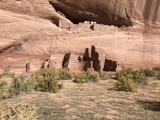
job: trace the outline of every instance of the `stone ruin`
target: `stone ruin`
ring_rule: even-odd
[[[91,49],[91,50],[88,48],[85,49],[84,54],[80,55],[78,55],[71,53],[61,54],[56,55],[53,54],[49,56],[50,57],[46,59],[42,65],[41,69],[42,68],[51,68],[62,69],[60,68],[66,69],[73,72],[88,71],[98,71],[96,72],[104,71],[108,71],[106,72],[112,71],[116,71],[117,67],[117,62],[112,60],[107,59],[106,56],[105,52],[102,49],[96,48],[92,44]]]
[[[116,28],[111,26],[105,27],[108,25],[98,24],[95,22],[91,21],[87,21],[81,22],[77,24],[72,25],[63,20],[58,20],[57,24],[56,25],[60,28],[67,30],[71,30],[75,31],[73,30],[82,31],[106,31],[106,29],[114,29]]]
[[[60,28],[68,30],[71,29],[71,25],[65,21],[63,20],[58,20],[57,26]]]

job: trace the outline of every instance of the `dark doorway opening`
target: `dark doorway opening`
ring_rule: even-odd
[[[116,71],[117,67],[117,62],[115,61],[110,60],[106,59],[105,62],[104,66],[103,71]]]
[[[90,61],[89,52],[89,48],[87,48],[86,47],[85,52],[83,56],[83,61]]]
[[[100,66],[99,55],[97,51],[96,53],[96,49],[92,44],[91,49],[91,61],[93,61],[93,65],[94,71],[100,71]]]
[[[62,63],[62,68],[68,69],[69,71],[69,68],[68,67],[71,54],[72,53],[67,53],[66,55],[65,53]]]

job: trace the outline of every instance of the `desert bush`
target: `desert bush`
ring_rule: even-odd
[[[120,76],[122,77],[118,79],[118,80],[114,85],[117,90],[119,90],[129,92],[136,92],[138,87],[138,83],[133,80],[133,76]]]
[[[64,85],[63,87],[63,84],[58,84],[58,89],[63,89]]]
[[[78,83],[87,83],[88,81],[87,82],[87,77],[85,73],[86,72],[81,72],[83,73],[78,73],[74,75],[74,79],[73,82]]]
[[[145,80],[146,79],[146,75],[145,75],[144,71],[140,70],[134,70],[130,68],[125,68],[120,71],[116,73],[116,76],[118,80],[122,78],[123,77],[133,76],[132,77],[135,82],[141,83],[144,79]]]
[[[160,80],[160,75],[159,76],[158,74],[157,79]]]
[[[127,76],[128,74],[132,74],[133,73],[133,69],[131,68],[123,68],[122,70],[116,73],[117,79],[121,78],[123,76]]]
[[[73,79],[74,76],[73,73],[70,72],[66,69],[59,69],[58,71],[57,69],[58,75],[60,80],[66,80]]]
[[[140,83],[144,81],[145,79],[146,81],[146,74],[145,76],[144,72],[138,70],[134,70],[132,74],[133,76],[133,80],[136,82]]]
[[[13,79],[9,89],[10,97],[20,94],[21,92],[25,92],[24,86],[25,82],[26,76],[22,75],[18,76],[14,76],[12,77]]]
[[[74,80],[73,81],[77,83],[82,83],[93,82],[97,82],[100,78],[99,79],[99,74],[97,72],[93,72],[87,71],[88,72],[84,72],[75,74]]]
[[[9,96],[9,92],[8,83],[4,81],[0,80],[0,99],[7,99]]]
[[[7,67],[3,69],[2,75],[9,76],[13,77],[13,76],[16,74],[10,71],[10,66],[7,66]]]
[[[160,66],[156,66],[158,67],[154,67],[153,70],[156,71],[160,71]]]
[[[86,74],[87,78],[89,82],[97,82],[100,78],[98,73],[96,72],[87,71]]]
[[[155,72],[154,71],[147,68],[148,69],[141,69],[140,71],[144,72],[144,74],[148,77],[155,77]]]
[[[123,70],[117,73],[116,74],[118,80],[115,84],[115,88],[119,90],[121,90],[129,92],[136,92],[138,87],[138,84],[143,82],[145,81],[147,76],[153,76],[154,74],[151,70],[145,69],[138,70],[134,70],[130,68],[123,68],[125,69],[121,69]]]
[[[29,80],[25,81],[26,80],[26,76],[22,75],[18,76],[13,76],[12,78],[12,82],[10,86],[9,86],[7,82],[3,81],[0,81],[0,99],[5,99],[10,98],[14,96],[18,95],[22,92],[27,92],[31,89],[28,88],[29,84],[28,85],[28,81]],[[26,87],[27,85],[27,89]],[[32,83],[31,84],[32,86]]]
[[[4,76],[2,75],[4,74],[0,73],[0,79]]]
[[[108,77],[106,72],[102,71],[103,72],[99,72],[99,76],[101,80],[106,80],[110,77]]]
[[[35,90],[45,92],[54,92],[54,93],[58,92],[59,88],[60,89],[58,81],[59,77],[59,76],[56,70],[54,69],[44,68],[46,69],[42,69],[36,72],[36,74],[32,76],[31,80],[33,81],[35,86]]]
[[[33,92],[35,88],[35,84],[34,83],[31,79],[27,79],[23,84],[23,92],[29,93]]]
[[[13,105],[2,108],[0,108],[0,120],[36,120],[37,118],[37,112],[38,108],[35,106],[28,103],[24,103],[23,102]]]

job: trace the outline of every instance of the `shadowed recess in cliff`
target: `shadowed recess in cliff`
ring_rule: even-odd
[[[74,23],[75,24],[80,23],[78,22],[91,21],[96,22],[99,24],[111,25],[120,26],[118,27],[123,26],[129,27],[127,26],[132,26],[132,22],[129,15],[128,16],[127,10],[123,7],[118,7],[119,4],[120,5],[125,5],[125,3],[117,1],[118,0],[106,0],[102,2],[103,1],[97,0],[88,1],[82,0],[73,1],[71,0],[50,0],[49,3],[53,6],[56,11],[59,11],[65,15],[67,19],[68,19]],[[118,5],[117,4],[118,2]]]
[[[75,7],[72,7],[69,5],[70,6],[69,9],[65,7],[64,3],[60,1],[62,3],[60,4],[59,4],[53,1],[56,1],[54,0],[49,0],[49,2],[57,12],[60,12],[65,15],[65,17],[71,21],[73,22],[71,23],[78,24],[79,22],[83,22],[86,21],[82,18],[79,18],[81,17],[76,15],[79,15],[74,12],[75,11],[77,11],[73,8]],[[73,16],[78,16],[76,18]],[[87,21],[89,21],[88,19]]]

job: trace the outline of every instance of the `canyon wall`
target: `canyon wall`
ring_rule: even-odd
[[[70,20],[76,23],[88,20],[89,21],[95,21],[98,23],[110,25],[124,26],[123,25],[127,26],[131,26],[135,24],[139,23],[143,24],[144,23],[148,25],[152,24],[157,26],[155,27],[159,27],[160,19],[160,0],[94,0],[90,1],[82,0],[50,0],[50,2],[56,10],[63,12]]]
[[[0,5],[0,59],[1,61],[0,66],[4,67],[12,63],[15,66],[25,66],[26,63],[31,62],[34,67],[38,62],[37,69],[41,64],[41,62],[46,58],[42,58],[51,53],[59,63],[57,66],[59,67],[62,61],[62,57],[67,53],[71,53],[71,61],[76,61],[75,63],[69,64],[70,68],[74,68],[76,62],[78,64],[77,57],[84,54],[86,48],[89,48],[91,54],[91,46],[94,45],[98,53],[101,66],[104,66],[105,59],[116,61],[121,67],[124,66],[136,68],[154,67],[160,65],[160,48],[159,50],[160,42],[160,17],[159,0],[121,0],[91,0],[93,1],[75,0],[55,0],[51,2],[44,0],[23,0],[19,1],[13,0],[1,0]],[[81,23],[73,25],[70,20],[74,22],[81,21],[95,21],[98,23],[102,23],[112,25],[117,25],[118,27],[99,24],[94,24],[94,30],[90,29],[91,24],[87,23]],[[55,26],[56,22],[61,20],[65,23],[69,25],[69,29],[65,29]],[[56,10],[63,12],[61,9],[62,5],[65,11],[70,11],[65,14],[67,18],[72,18],[69,20],[62,15],[55,11]],[[19,57],[17,59],[15,54],[22,54],[23,60]],[[40,58],[36,57],[30,58],[29,55],[37,56],[42,56]],[[134,25],[130,27],[119,27],[124,25],[127,26]],[[51,3],[55,8],[55,10],[50,4]],[[83,69],[80,63],[79,66]],[[71,12],[72,16],[70,17]],[[63,3],[67,2],[67,4]]]

